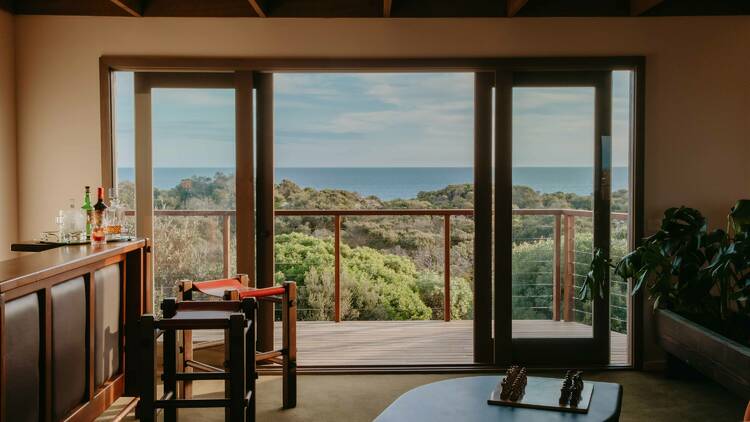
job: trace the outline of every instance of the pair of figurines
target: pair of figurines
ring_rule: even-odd
[[[560,405],[569,405],[573,407],[577,406],[581,399],[581,395],[583,388],[582,370],[576,371],[568,370],[561,386],[561,392],[559,400]]]

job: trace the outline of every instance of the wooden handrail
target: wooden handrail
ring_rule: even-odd
[[[330,210],[302,209],[281,209],[273,211],[276,217],[334,217],[334,321],[341,322],[340,292],[341,260],[341,225],[344,216],[443,216],[444,281],[444,321],[451,321],[451,268],[450,252],[451,248],[451,216],[473,216],[475,210],[469,209],[334,209]],[[592,210],[568,209],[513,209],[511,214],[525,216],[554,216],[553,287],[552,302],[553,320],[573,321],[575,309],[575,221],[577,217],[593,217]],[[230,241],[230,220],[237,212],[233,210],[162,210],[154,210],[154,216],[190,217],[207,217],[216,216],[222,219],[223,277],[229,277],[231,264]],[[628,213],[611,212],[612,220],[628,221]],[[136,211],[128,210],[125,215],[134,216]],[[564,259],[563,274],[560,273],[561,259]],[[560,308],[562,295],[562,313]],[[560,250],[562,240],[562,254]]]
[[[471,209],[333,209],[329,210],[291,209],[279,209],[274,211],[274,216],[404,216],[472,216],[475,212]],[[528,209],[513,209],[512,214],[517,215],[542,215],[553,216],[558,215],[563,216],[592,217],[592,210],[568,209]],[[182,210],[158,209],[153,211],[155,216],[196,216],[200,217],[217,216],[232,216],[236,215],[236,210]],[[615,220],[626,221],[629,213],[619,212],[612,212],[611,217]],[[135,210],[127,210],[126,215],[135,216]]]

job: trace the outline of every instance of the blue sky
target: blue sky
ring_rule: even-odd
[[[367,74],[290,74],[274,75],[275,158],[277,167],[290,167],[473,166],[473,73]],[[232,90],[156,89],[152,95],[154,167],[234,167],[234,94]],[[592,88],[515,88],[513,102],[513,166],[590,166],[593,162],[593,113],[594,93]],[[115,123],[119,167],[133,167],[133,88],[132,73],[116,73]],[[615,72],[613,78],[613,165],[627,166],[629,107],[629,72]]]

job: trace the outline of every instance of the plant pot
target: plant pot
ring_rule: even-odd
[[[750,348],[714,332],[669,310],[656,310],[656,324],[660,345],[669,353],[745,399],[750,399]]]

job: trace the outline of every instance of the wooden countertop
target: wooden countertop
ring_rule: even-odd
[[[140,240],[112,243],[97,246],[87,245],[75,245],[63,246],[53,249],[5,261],[0,262],[0,293],[76,268],[100,261],[112,256],[123,254],[147,246],[148,240]]]

